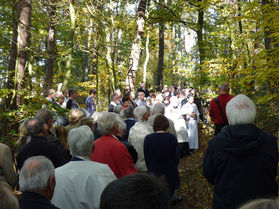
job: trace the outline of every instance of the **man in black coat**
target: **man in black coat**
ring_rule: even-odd
[[[277,173],[278,153],[277,139],[272,135],[265,132],[252,124],[255,121],[256,111],[255,103],[246,96],[241,93],[229,101],[226,107],[226,112],[228,119],[230,125],[226,127],[216,136],[208,142],[208,147],[204,158],[203,167],[205,177],[214,185],[213,204],[213,209],[234,209],[247,201],[258,198],[271,197],[276,197],[278,188],[275,178]]]
[[[47,133],[47,128],[43,120],[35,117],[35,118],[30,119],[25,122],[25,126],[29,135],[31,136],[31,140],[20,149],[18,154],[17,159],[18,168],[21,169],[25,160],[29,158],[29,157],[41,155],[46,157],[51,160],[55,167],[55,168],[63,165],[67,162],[65,150],[60,146],[57,146],[55,143],[48,141],[46,137]]]
[[[54,192],[56,182],[55,177],[54,167],[50,160],[43,156],[35,156],[28,159],[24,164],[20,171],[19,180],[19,186],[22,193],[19,199],[19,204],[21,209],[59,209],[55,205],[51,204],[50,200],[52,199]]]

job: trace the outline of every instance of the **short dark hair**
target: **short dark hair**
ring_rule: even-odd
[[[77,90],[73,89],[69,89],[68,93],[70,98],[72,96],[70,95],[74,95],[72,94],[77,93]]]
[[[47,122],[54,119],[53,118],[51,111],[45,108],[43,109],[41,109],[37,111],[36,116],[37,117],[41,118],[45,123],[49,123]]]
[[[126,96],[125,95],[122,99],[122,101],[123,103],[130,100],[130,98]]]
[[[43,133],[43,130],[45,123],[41,118],[37,117],[29,119],[25,122],[25,126],[27,131],[30,136],[35,136],[39,134]]]
[[[152,175],[144,174],[132,174],[123,177],[108,184],[102,193],[100,201],[100,209],[129,209],[133,208],[156,209],[171,209],[170,202],[167,184],[161,181],[156,177]]]
[[[96,94],[96,90],[94,88],[89,91],[89,95],[93,94],[91,93]]]
[[[159,114],[154,120],[153,126],[153,130],[156,132],[157,131],[166,131],[169,127],[169,122],[167,118],[161,114]]]

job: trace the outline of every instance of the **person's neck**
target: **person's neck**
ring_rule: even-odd
[[[165,133],[167,131],[159,130],[161,131],[156,131],[156,133]]]

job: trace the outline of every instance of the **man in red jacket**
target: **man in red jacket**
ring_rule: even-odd
[[[209,114],[211,119],[214,123],[215,127],[215,135],[217,135],[221,131],[224,126],[228,125],[228,123],[225,108],[226,110],[226,104],[234,97],[231,95],[229,95],[229,89],[230,91],[229,83],[227,82],[223,84],[218,86],[219,90],[219,96],[211,100],[210,105],[210,109]]]

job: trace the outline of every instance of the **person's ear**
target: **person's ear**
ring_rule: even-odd
[[[56,183],[55,177],[54,176],[50,176],[48,180],[47,191],[48,189],[48,199],[51,200],[53,196]]]

